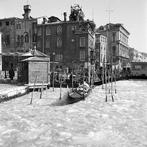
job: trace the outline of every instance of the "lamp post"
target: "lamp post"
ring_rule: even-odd
[[[53,92],[54,90],[54,64],[55,56],[55,52],[53,52],[53,84],[52,82],[53,86]]]

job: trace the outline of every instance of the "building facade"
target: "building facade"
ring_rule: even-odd
[[[139,51],[135,49],[130,47],[129,50],[129,54],[130,62],[147,62],[147,53],[141,52],[139,52]]]
[[[99,33],[96,33],[95,36],[95,55],[96,69],[98,69],[102,67],[104,67],[105,63],[107,62],[106,59],[107,44],[107,37]]]
[[[58,63],[57,65],[56,63],[56,68],[61,67],[64,71],[66,68],[69,73],[73,69],[75,73],[76,72],[80,71],[82,67],[86,69],[87,69],[93,64],[94,52],[94,27],[95,27],[93,22],[88,20],[83,20],[82,16],[79,19],[79,14],[76,18],[74,14],[72,14],[74,9],[77,13],[77,9],[75,10],[75,6],[71,12],[71,13],[69,21],[67,21],[66,14],[65,12],[64,15],[64,21],[62,21],[58,18],[53,16],[49,18],[48,19],[45,23],[39,24],[37,26],[37,32],[38,30],[37,37],[37,49],[44,53],[48,55],[50,55],[51,61]]]
[[[35,29],[33,29],[33,25],[36,21],[37,20],[30,17],[30,12],[31,10],[29,5],[25,5],[24,8],[24,15],[23,13],[24,18],[15,18],[17,17],[10,18],[0,19],[0,31],[2,34],[2,51],[3,53],[18,52],[25,52],[32,48],[33,43],[31,42],[35,41],[33,37],[34,37],[33,34]]]
[[[135,49],[130,47],[129,50],[129,56],[130,62],[137,62],[139,59],[138,54],[140,53]]]
[[[3,67],[4,70],[8,70],[10,63],[17,64],[15,59],[14,59],[18,54],[16,53],[23,53],[28,51],[33,48],[35,43],[36,43],[36,34],[34,33],[37,33],[36,26],[37,20],[31,17],[30,15],[31,9],[30,10],[30,5],[25,5],[24,7],[24,11],[23,18],[16,18],[16,17],[0,19],[0,31],[2,35],[2,49]]]
[[[107,36],[107,42],[108,44],[106,53],[107,59],[108,62],[113,64],[121,70],[124,67],[128,64],[129,60],[129,49],[128,40],[130,33],[126,30],[122,24],[114,24],[110,23],[104,26],[100,26],[96,31]]]

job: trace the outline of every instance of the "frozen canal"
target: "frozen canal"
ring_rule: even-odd
[[[59,89],[55,89],[55,92],[51,89],[43,93],[43,99],[39,99],[39,93],[34,93],[33,105],[29,105],[31,94],[26,95],[16,99],[0,104],[0,147],[147,147],[147,81],[143,80],[130,80],[128,81],[118,81],[116,85],[117,89],[117,94],[114,95],[115,102],[111,102],[111,98],[108,94],[108,103],[105,102],[105,90],[102,89],[102,86],[96,87],[85,101],[81,101],[70,105],[58,106],[54,106],[50,104],[59,98]],[[66,91],[66,88],[61,90]]]

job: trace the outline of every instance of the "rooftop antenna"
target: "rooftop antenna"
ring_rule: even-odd
[[[111,13],[114,11],[109,8],[109,9],[105,11],[108,13],[109,23],[110,25],[110,21]]]

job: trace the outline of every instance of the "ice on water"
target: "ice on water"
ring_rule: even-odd
[[[33,100],[33,104],[29,105],[30,101],[31,94],[26,95],[0,104],[0,146],[5,147],[26,147],[24,146],[33,147],[133,147],[146,147],[147,145],[147,81],[139,80],[125,80],[116,82],[116,87],[117,91],[116,95],[113,90],[114,99],[113,103],[111,99],[111,94],[108,94],[108,103],[105,102],[106,92],[104,88],[103,90],[101,85],[94,88],[91,94],[87,97],[85,101],[80,101],[80,102],[68,105],[57,106],[55,105],[50,105],[59,99],[60,91],[59,87],[53,91],[51,87],[49,90],[43,92],[43,96],[42,99],[39,99],[39,93],[34,91]],[[68,91],[66,89],[62,89],[62,94]]]

